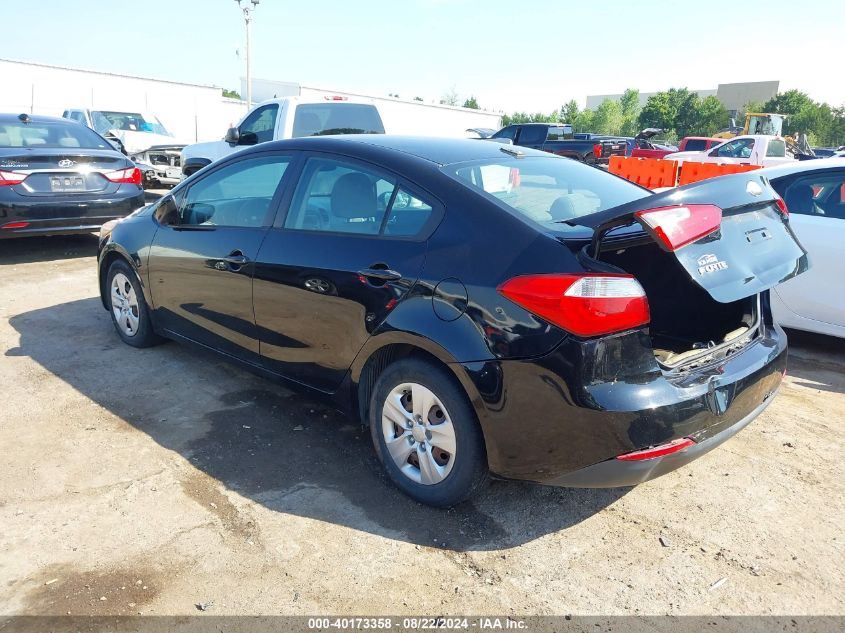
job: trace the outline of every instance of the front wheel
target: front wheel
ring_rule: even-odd
[[[459,384],[445,369],[434,364],[416,359],[405,359],[388,366],[377,380],[370,403],[370,429],[376,452],[392,482],[402,491],[419,502],[436,507],[449,507],[467,499],[479,491],[488,479],[487,462],[481,430],[474,412]]]
[[[109,293],[108,304],[114,326],[121,339],[129,345],[140,348],[154,345],[162,341],[161,337],[155,334],[151,324],[146,302],[138,280],[136,274],[126,262],[119,260],[113,263],[109,269],[107,280]]]

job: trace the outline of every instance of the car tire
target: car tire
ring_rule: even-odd
[[[112,321],[118,334],[125,344],[140,348],[149,347],[160,343],[164,340],[154,332],[152,326],[148,308],[139,281],[135,272],[128,263],[122,260],[117,260],[108,269],[106,290],[108,294],[107,302]]]
[[[420,359],[406,358],[391,364],[381,373],[374,387],[369,408],[369,420],[372,439],[378,457],[392,482],[407,495],[424,504],[436,507],[449,507],[466,500],[480,491],[488,481],[487,461],[482,432],[475,413],[458,381],[443,367]]]

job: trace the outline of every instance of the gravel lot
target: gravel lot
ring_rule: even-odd
[[[421,507],[400,495],[380,473],[367,437],[357,423],[316,402],[205,354],[174,343],[140,351],[121,344],[97,296],[94,236],[0,241],[0,448],[0,614],[194,614],[199,603],[213,603],[212,614],[795,614],[845,614],[845,477],[845,343],[834,339],[794,334],[789,376],[774,404],[757,421],[724,446],[687,467],[637,488],[599,491],[557,489],[507,482],[495,482],[479,500],[447,512]]]

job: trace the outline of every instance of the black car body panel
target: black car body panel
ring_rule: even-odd
[[[67,120],[48,117],[39,117],[0,115],[0,133],[0,171],[16,176],[23,181],[0,186],[0,239],[26,236],[82,233],[95,231],[108,221],[124,217],[144,205],[143,189],[136,184],[111,182],[104,174],[134,168],[134,164],[93,131]],[[86,140],[97,147],[61,146],[39,137],[17,138],[21,131],[61,130],[65,126],[77,135],[83,129]],[[73,135],[60,140],[80,143]]]
[[[498,476],[565,485],[629,485],[682,464],[696,451],[689,449],[648,468],[614,460],[622,454],[689,436],[700,443],[699,452],[721,441],[753,418],[776,391],[786,364],[786,338],[771,319],[766,292],[761,286],[754,329],[748,343],[685,366],[669,368],[657,360],[649,326],[598,337],[579,338],[507,299],[497,289],[504,280],[551,271],[584,272],[596,261],[582,257],[594,231],[636,209],[665,203],[666,198],[632,190],[631,204],[576,219],[583,228],[554,230],[525,221],[443,172],[444,164],[503,157],[502,144],[471,141],[390,137],[348,136],[301,139],[269,143],[230,156],[182,183],[160,201],[117,223],[102,235],[99,258],[102,300],[108,306],[104,278],[114,258],[126,259],[136,270],[159,333],[213,349],[257,372],[332,397],[339,407],[365,418],[374,375],[392,358],[420,353],[447,366],[466,393],[482,427],[490,470]],[[395,238],[287,229],[284,223],[306,159],[319,155],[359,162],[392,176],[432,203],[431,221],[415,237]],[[250,229],[210,226],[198,228],[169,223],[170,212],[195,183],[250,156],[293,156],[260,227]],[[748,195],[735,184],[722,191],[702,185],[686,196],[721,197],[725,208]],[[397,273],[391,277],[367,277],[381,270]],[[525,148],[526,155],[560,160]],[[575,170],[597,171],[561,160]],[[232,264],[234,251],[246,257]]]

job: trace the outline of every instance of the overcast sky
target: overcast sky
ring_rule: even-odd
[[[462,100],[473,94],[486,109],[550,111],[574,97],[582,107],[588,94],[618,93],[631,86],[646,92],[676,87],[707,89],[726,82],[780,80],[781,91],[797,87],[816,99],[837,105],[845,103],[842,43],[845,29],[845,0],[710,0],[706,2],[654,0],[261,0],[253,18],[253,77],[370,94],[437,99],[453,87]],[[40,62],[239,89],[244,70],[244,23],[235,0],[8,0],[3,3],[3,35],[0,39],[0,58]]]

